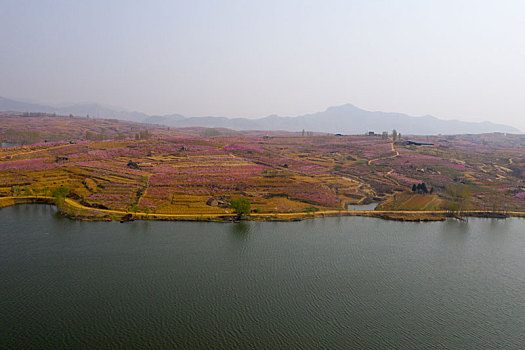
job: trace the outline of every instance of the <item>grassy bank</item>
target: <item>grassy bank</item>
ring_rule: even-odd
[[[61,199],[44,196],[23,196],[19,197],[0,197],[0,208],[21,204],[47,204],[56,205],[60,212],[71,219],[89,221],[121,221],[144,220],[185,221],[203,221],[230,222],[236,219],[236,214],[153,214],[149,213],[120,211],[87,207],[69,198]],[[525,217],[525,212],[482,211],[478,210],[465,211],[460,213],[447,211],[396,211],[374,210],[353,211],[335,210],[313,212],[279,213],[253,213],[242,218],[244,220],[267,221],[296,221],[317,218],[341,216],[362,216],[379,218],[388,220],[405,221],[442,221],[449,217],[461,218],[470,216],[492,218],[503,218],[511,216],[518,217]]]

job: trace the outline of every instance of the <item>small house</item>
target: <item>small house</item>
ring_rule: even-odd
[[[410,141],[410,140],[406,142],[407,145],[424,146],[432,146],[435,144],[431,143],[415,141]]]
[[[219,202],[218,201],[218,200],[212,197],[210,198],[209,198],[206,204],[209,206],[218,207]]]
[[[229,206],[229,202],[228,202],[223,198],[218,198],[210,197],[207,201],[207,203],[206,203],[208,206],[224,208],[228,208]]]
[[[151,163],[147,162],[140,162],[136,164],[142,169],[143,168],[152,168],[155,166]]]
[[[127,167],[134,169],[140,169],[138,163],[135,162],[131,160],[130,159],[127,165]]]
[[[131,160],[130,160],[127,165],[130,168],[139,170],[140,169],[147,169],[152,168],[155,166],[151,163],[147,162],[135,162]]]

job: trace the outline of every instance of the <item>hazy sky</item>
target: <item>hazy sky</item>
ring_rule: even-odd
[[[477,121],[488,120],[513,125],[525,131],[525,1],[484,0],[433,0],[291,1],[286,0],[234,1],[33,0],[0,0],[0,96],[52,104],[89,101],[119,106],[152,114],[179,113],[190,116],[210,115],[259,117],[271,114],[296,115],[323,110],[329,106],[351,103],[365,109],[408,113],[414,115],[431,114],[441,118]]]

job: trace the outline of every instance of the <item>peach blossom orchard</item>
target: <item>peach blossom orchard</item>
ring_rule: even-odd
[[[5,197],[50,195],[61,186],[68,188],[67,196],[88,207],[134,212],[167,213],[231,213],[227,203],[234,197],[243,197],[249,200],[253,211],[275,213],[330,209],[345,210],[346,205],[381,202],[381,208],[420,210],[467,208],[525,210],[525,136],[496,134],[429,137],[405,136],[399,140],[377,136],[342,136],[316,133],[307,137],[300,133],[216,130],[197,128],[178,129],[120,121],[44,115],[30,116],[3,113],[0,117],[0,138],[5,146],[0,149],[0,196]],[[414,193],[411,186],[424,182],[430,193]],[[408,140],[424,141],[425,145],[409,144]]]

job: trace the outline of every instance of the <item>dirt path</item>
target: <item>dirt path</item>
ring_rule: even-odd
[[[137,205],[138,206],[142,197],[145,196],[150,184],[150,179],[153,174],[147,174],[146,177],[146,182],[144,186],[141,190],[141,194],[137,196],[135,205]]]
[[[391,149],[395,154],[391,156],[378,158],[369,160],[368,163],[368,165],[370,165],[374,162],[380,160],[386,159],[390,159],[398,157],[400,155],[398,151],[394,148],[394,143],[391,144]]]
[[[368,161],[368,165],[370,166],[373,162],[380,160],[387,159],[392,159],[397,157],[400,155],[398,151],[395,149],[394,144],[392,141],[391,145],[391,149],[393,153],[394,151],[394,155],[386,157],[384,157],[373,159]],[[394,171],[394,169],[390,169],[386,174],[385,172],[385,176],[390,176],[390,180],[396,185],[400,186],[400,183],[395,178],[391,177],[391,175]]]
[[[94,210],[98,212],[117,215],[121,215],[132,214],[136,216],[143,217],[148,217],[171,218],[189,218],[194,217],[213,218],[224,217],[224,216],[233,217],[237,214],[230,214],[224,213],[220,214],[201,214],[197,213],[193,214],[167,214],[147,213],[139,212],[135,213],[127,211],[123,211],[107,209],[102,209],[87,207],[67,197],[65,200],[67,204],[75,208],[83,210]]]
[[[22,156],[34,153],[43,152],[49,151],[49,150],[61,148],[71,146],[70,144],[64,144],[62,145],[52,146],[50,147],[33,150],[21,153],[17,153],[19,152],[12,154],[14,155],[18,158],[20,156]],[[25,146],[20,146],[23,147]]]

